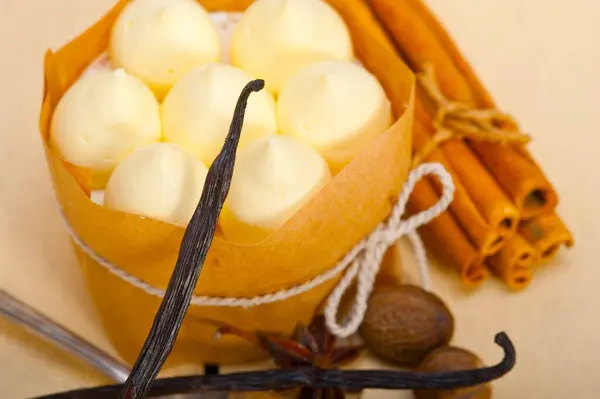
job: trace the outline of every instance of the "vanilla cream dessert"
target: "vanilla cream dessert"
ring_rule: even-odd
[[[247,243],[257,243],[279,228],[330,181],[331,175],[325,160],[311,147],[293,138],[274,135],[260,138],[238,153],[230,189],[220,219],[220,226],[226,238],[232,241]]]
[[[163,98],[174,83],[184,75],[196,67],[219,60],[221,51],[219,36],[216,28],[205,9],[196,0],[132,0],[122,11],[115,22],[110,36],[109,52],[112,63],[143,80],[155,93],[159,98]]]
[[[176,145],[165,143],[157,143],[139,149],[123,160],[116,168],[108,181],[104,195],[104,205],[109,208],[129,213],[148,217],[184,227],[188,224],[200,200],[208,170],[206,166],[190,153]]]
[[[234,31],[231,50],[232,62],[254,76],[265,80],[266,88],[276,95],[288,79],[297,71],[315,62],[330,59],[352,60],[353,56],[353,49],[349,31],[340,15],[326,2],[319,0],[257,0],[251,4],[243,14]]]
[[[165,140],[179,145],[189,150],[207,165],[211,164],[222,148],[231,123],[236,104],[243,87],[254,78],[239,68],[226,64],[212,63],[190,72],[177,82],[165,99],[161,107],[161,112],[164,129]],[[268,91],[264,90],[250,96],[246,109],[240,141],[238,149],[242,149],[251,141],[264,136],[276,134],[277,128],[274,98]]]
[[[50,144],[65,161],[76,166],[91,169],[95,186],[102,187],[110,174],[119,162],[137,148],[161,140],[162,133],[159,104],[150,89],[139,80],[122,70],[101,69],[84,75],[68,89],[57,105],[52,117],[50,129]]]
[[[392,123],[391,104],[377,78],[361,66],[350,61],[330,60],[314,64],[301,70],[290,79],[281,90],[277,103],[277,117],[281,134],[295,138],[313,147],[325,157],[334,173],[339,171],[380,134],[387,130]]]

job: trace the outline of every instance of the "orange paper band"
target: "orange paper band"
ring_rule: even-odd
[[[196,295],[246,297],[264,294],[297,285],[333,267],[347,251],[368,234],[388,215],[407,175],[410,164],[414,76],[396,54],[381,43],[379,25],[369,16],[360,0],[329,0],[347,23],[359,58],[363,65],[379,79],[392,103],[397,120],[391,128],[382,134],[331,181],[323,190],[280,229],[256,245],[243,245],[226,241],[221,235],[215,236],[195,292]],[[168,282],[183,233],[182,228],[153,220],[119,212],[99,206],[90,200],[84,170],[74,174],[47,144],[49,122],[56,103],[87,66],[106,50],[113,21],[127,2],[123,0],[83,34],[56,52],[48,52],[45,59],[45,92],[40,119],[40,128],[50,172],[60,207],[76,234],[96,252],[113,264],[153,286],[165,289]],[[252,345],[230,336],[215,342],[213,328],[193,321],[194,317],[210,318],[250,330],[263,329],[289,334],[298,322],[306,323],[336,282],[335,279],[302,294],[284,301],[249,309],[233,308],[191,307],[169,360],[171,365],[193,362],[243,362],[265,355]],[[159,298],[147,294],[118,278],[76,247],[77,255],[103,323],[113,343],[124,358],[131,362],[138,354],[159,303]],[[203,0],[202,4],[209,10],[242,11],[251,0]]]

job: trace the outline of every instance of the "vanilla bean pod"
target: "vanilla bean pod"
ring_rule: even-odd
[[[177,261],[164,297],[161,303],[148,336],[129,376],[121,390],[120,398],[141,399],[146,397],[156,377],[172,349],[193,294],[194,289],[216,229],[218,218],[229,189],[234,167],[236,149],[239,141],[248,98],[252,92],[261,91],[265,85],[263,80],[254,80],[247,84],[242,91],[236,105],[229,131],[222,149],[209,169],[199,203],[184,234]]]
[[[486,383],[501,377],[510,371],[515,366],[516,356],[514,347],[507,334],[499,333],[494,341],[504,350],[504,356],[501,362],[493,366],[470,370],[431,373],[390,370],[344,370],[309,368],[281,369],[220,375],[212,375],[170,378],[156,381],[151,390],[151,397],[174,394],[197,393],[213,391],[278,391],[305,386],[316,388],[341,388],[345,390],[380,389],[433,389],[437,390],[462,388]],[[96,388],[86,389],[40,397],[36,399],[101,399],[116,398],[123,385],[114,385]]]

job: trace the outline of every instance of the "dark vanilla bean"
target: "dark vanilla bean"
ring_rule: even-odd
[[[504,349],[504,357],[501,362],[493,366],[470,370],[431,373],[390,370],[325,370],[312,367],[289,369],[284,369],[216,375],[181,377],[157,380],[151,389],[151,397],[174,394],[197,393],[216,391],[279,391],[301,387],[310,387],[318,389],[329,388],[339,388],[353,391],[365,389],[403,389],[439,390],[463,388],[490,382],[503,376],[514,367],[516,360],[515,348],[507,335],[499,332],[496,336],[495,342]],[[123,384],[86,389],[40,397],[36,399],[106,399],[119,397]]]
[[[120,398],[139,399],[146,397],[156,377],[172,349],[193,294],[194,289],[216,229],[218,218],[229,189],[233,171],[237,146],[239,141],[248,99],[251,93],[263,90],[264,80],[254,80],[247,84],[242,91],[235,108],[229,131],[222,149],[209,169],[201,197],[198,205],[184,234],[177,261],[164,297],[161,303],[148,336],[137,360],[126,382],[121,388]]]

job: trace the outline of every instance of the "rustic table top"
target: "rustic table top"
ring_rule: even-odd
[[[518,363],[514,372],[495,384],[495,398],[564,398],[568,395],[593,399],[600,351],[598,305],[600,298],[600,268],[596,265],[594,240],[600,236],[600,219],[594,205],[600,189],[600,174],[597,166],[600,124],[598,116],[600,56],[594,39],[600,38],[599,2],[572,0],[567,8],[563,2],[507,0],[465,0],[458,2],[432,0],[428,2],[442,19],[503,109],[512,112],[535,138],[530,148],[561,195],[559,211],[575,235],[576,248],[562,253],[556,261],[539,272],[526,292],[512,294],[494,280],[472,294],[459,291],[456,280],[435,265],[431,269],[436,290],[450,305],[458,319],[454,343],[475,351],[488,363],[498,362],[501,352],[493,342],[494,333],[502,330],[511,334],[518,351]],[[108,351],[114,353],[101,327],[77,266],[56,206],[37,131],[37,120],[42,92],[42,62],[45,49],[58,48],[100,17],[113,4],[113,0],[1,0],[0,5],[0,79],[3,94],[0,98],[0,237],[0,286]],[[0,319],[0,385],[4,399],[15,399],[108,382],[102,375],[38,339]]]

